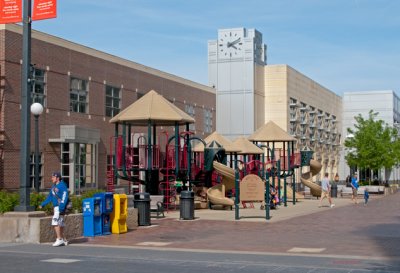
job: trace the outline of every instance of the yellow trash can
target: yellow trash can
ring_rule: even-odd
[[[128,200],[126,194],[114,194],[113,196],[114,204],[114,208],[111,214],[111,232],[114,234],[126,233],[127,231],[127,226],[126,222],[127,218],[127,211],[128,203],[127,205]]]

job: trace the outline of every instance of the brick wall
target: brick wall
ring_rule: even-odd
[[[105,83],[118,87],[122,87],[122,110],[137,100],[138,93],[146,93],[152,89],[170,100],[175,99],[175,105],[184,110],[184,102],[196,105],[196,135],[205,138],[208,134],[203,134],[203,106],[209,109],[213,109],[213,120],[215,129],[215,94],[189,84],[184,84],[185,80],[165,78],[151,73],[137,69],[122,64],[109,61],[96,56],[96,51],[91,55],[70,49],[65,46],[32,38],[31,61],[36,67],[47,71],[47,102],[44,111],[39,120],[40,149],[44,156],[44,179],[46,187],[50,186],[50,176],[52,171],[60,169],[60,143],[49,143],[49,139],[55,139],[60,137],[60,125],[76,125],[88,128],[95,128],[100,130],[101,139],[98,148],[98,183],[101,188],[106,182],[106,156],[109,151],[109,142],[114,133],[114,125],[109,123],[109,118],[105,116]],[[20,106],[22,43],[22,36],[18,33],[6,29],[0,31],[1,91],[4,95],[4,107],[1,107],[1,122],[0,127],[4,125],[4,161],[0,161],[0,188],[15,189],[19,188],[20,136]],[[89,114],[70,113],[69,90],[70,76],[89,80]],[[31,124],[31,151],[34,151],[34,121],[32,117]],[[133,128],[132,132],[147,132],[147,128]]]

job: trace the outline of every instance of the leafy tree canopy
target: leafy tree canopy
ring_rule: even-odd
[[[382,120],[377,120],[378,112],[370,111],[367,119],[363,118],[360,113],[356,118],[355,116],[356,124],[354,125],[355,129],[347,128],[348,135],[345,140],[344,146],[347,151],[346,159],[349,166],[354,166],[356,165],[361,168],[368,168],[374,170],[378,170],[384,167],[389,169],[400,162],[400,142],[397,130],[386,123]]]

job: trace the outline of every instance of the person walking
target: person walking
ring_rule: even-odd
[[[56,247],[69,244],[65,238],[64,233],[65,222],[64,221],[64,214],[67,203],[69,198],[68,189],[64,182],[61,178],[61,174],[58,172],[54,172],[52,175],[52,182],[53,184],[46,199],[40,204],[39,208],[43,207],[52,202],[53,208],[53,216],[51,225],[53,226],[56,233],[56,240],[52,245]]]
[[[353,178],[352,179],[351,183],[352,191],[352,201],[356,204],[358,204],[357,195],[359,184],[358,177],[356,173],[355,173]]]
[[[321,187],[322,191],[321,192],[321,196],[320,200],[319,207],[322,207],[322,203],[323,199],[327,198],[329,202],[331,208],[332,208],[336,205],[332,203],[332,202],[330,194],[331,188],[330,182],[328,177],[328,173],[325,173],[325,175],[321,182]]]

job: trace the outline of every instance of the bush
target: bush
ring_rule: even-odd
[[[76,195],[70,196],[71,201],[73,205],[73,212],[83,213],[82,212],[82,203],[84,199],[93,197],[93,195],[97,193],[104,192],[104,190],[101,190],[96,189],[92,190],[89,190],[85,192],[83,192],[80,196]]]
[[[44,207],[40,209],[39,210],[39,206],[47,197],[47,195],[46,194],[33,192],[30,196],[30,205],[34,207],[36,211],[44,211],[47,215],[51,215],[53,212],[52,204],[50,203],[48,204]]]
[[[44,194],[40,193],[39,193],[33,192],[35,193],[31,193],[30,198],[30,205],[34,207],[36,211],[37,210],[38,210],[39,205],[46,199],[46,196]]]
[[[72,211],[73,213],[78,212],[78,213],[82,213],[82,201],[84,199],[80,196],[72,195],[74,196],[70,196],[70,200],[71,200],[73,206]]]
[[[2,190],[4,191],[0,191],[0,213],[4,213],[6,212],[13,211],[15,207],[19,204],[19,193],[13,193],[9,192]],[[44,211],[47,215],[51,215],[53,212],[53,208],[51,202],[43,208],[39,209],[39,205],[45,200],[47,196],[46,194],[34,192],[30,194],[30,205],[34,207],[36,211],[37,210]],[[73,212],[77,212],[82,213],[82,203],[83,199],[94,197],[92,196],[97,193],[104,192],[104,190],[100,190],[94,189],[95,190],[90,190],[83,193],[80,196],[76,195],[70,195],[69,197],[73,205]]]
[[[19,194],[17,193],[11,193],[4,191],[0,191],[0,213],[4,213],[9,211],[13,211],[15,206],[17,206],[19,203]]]

